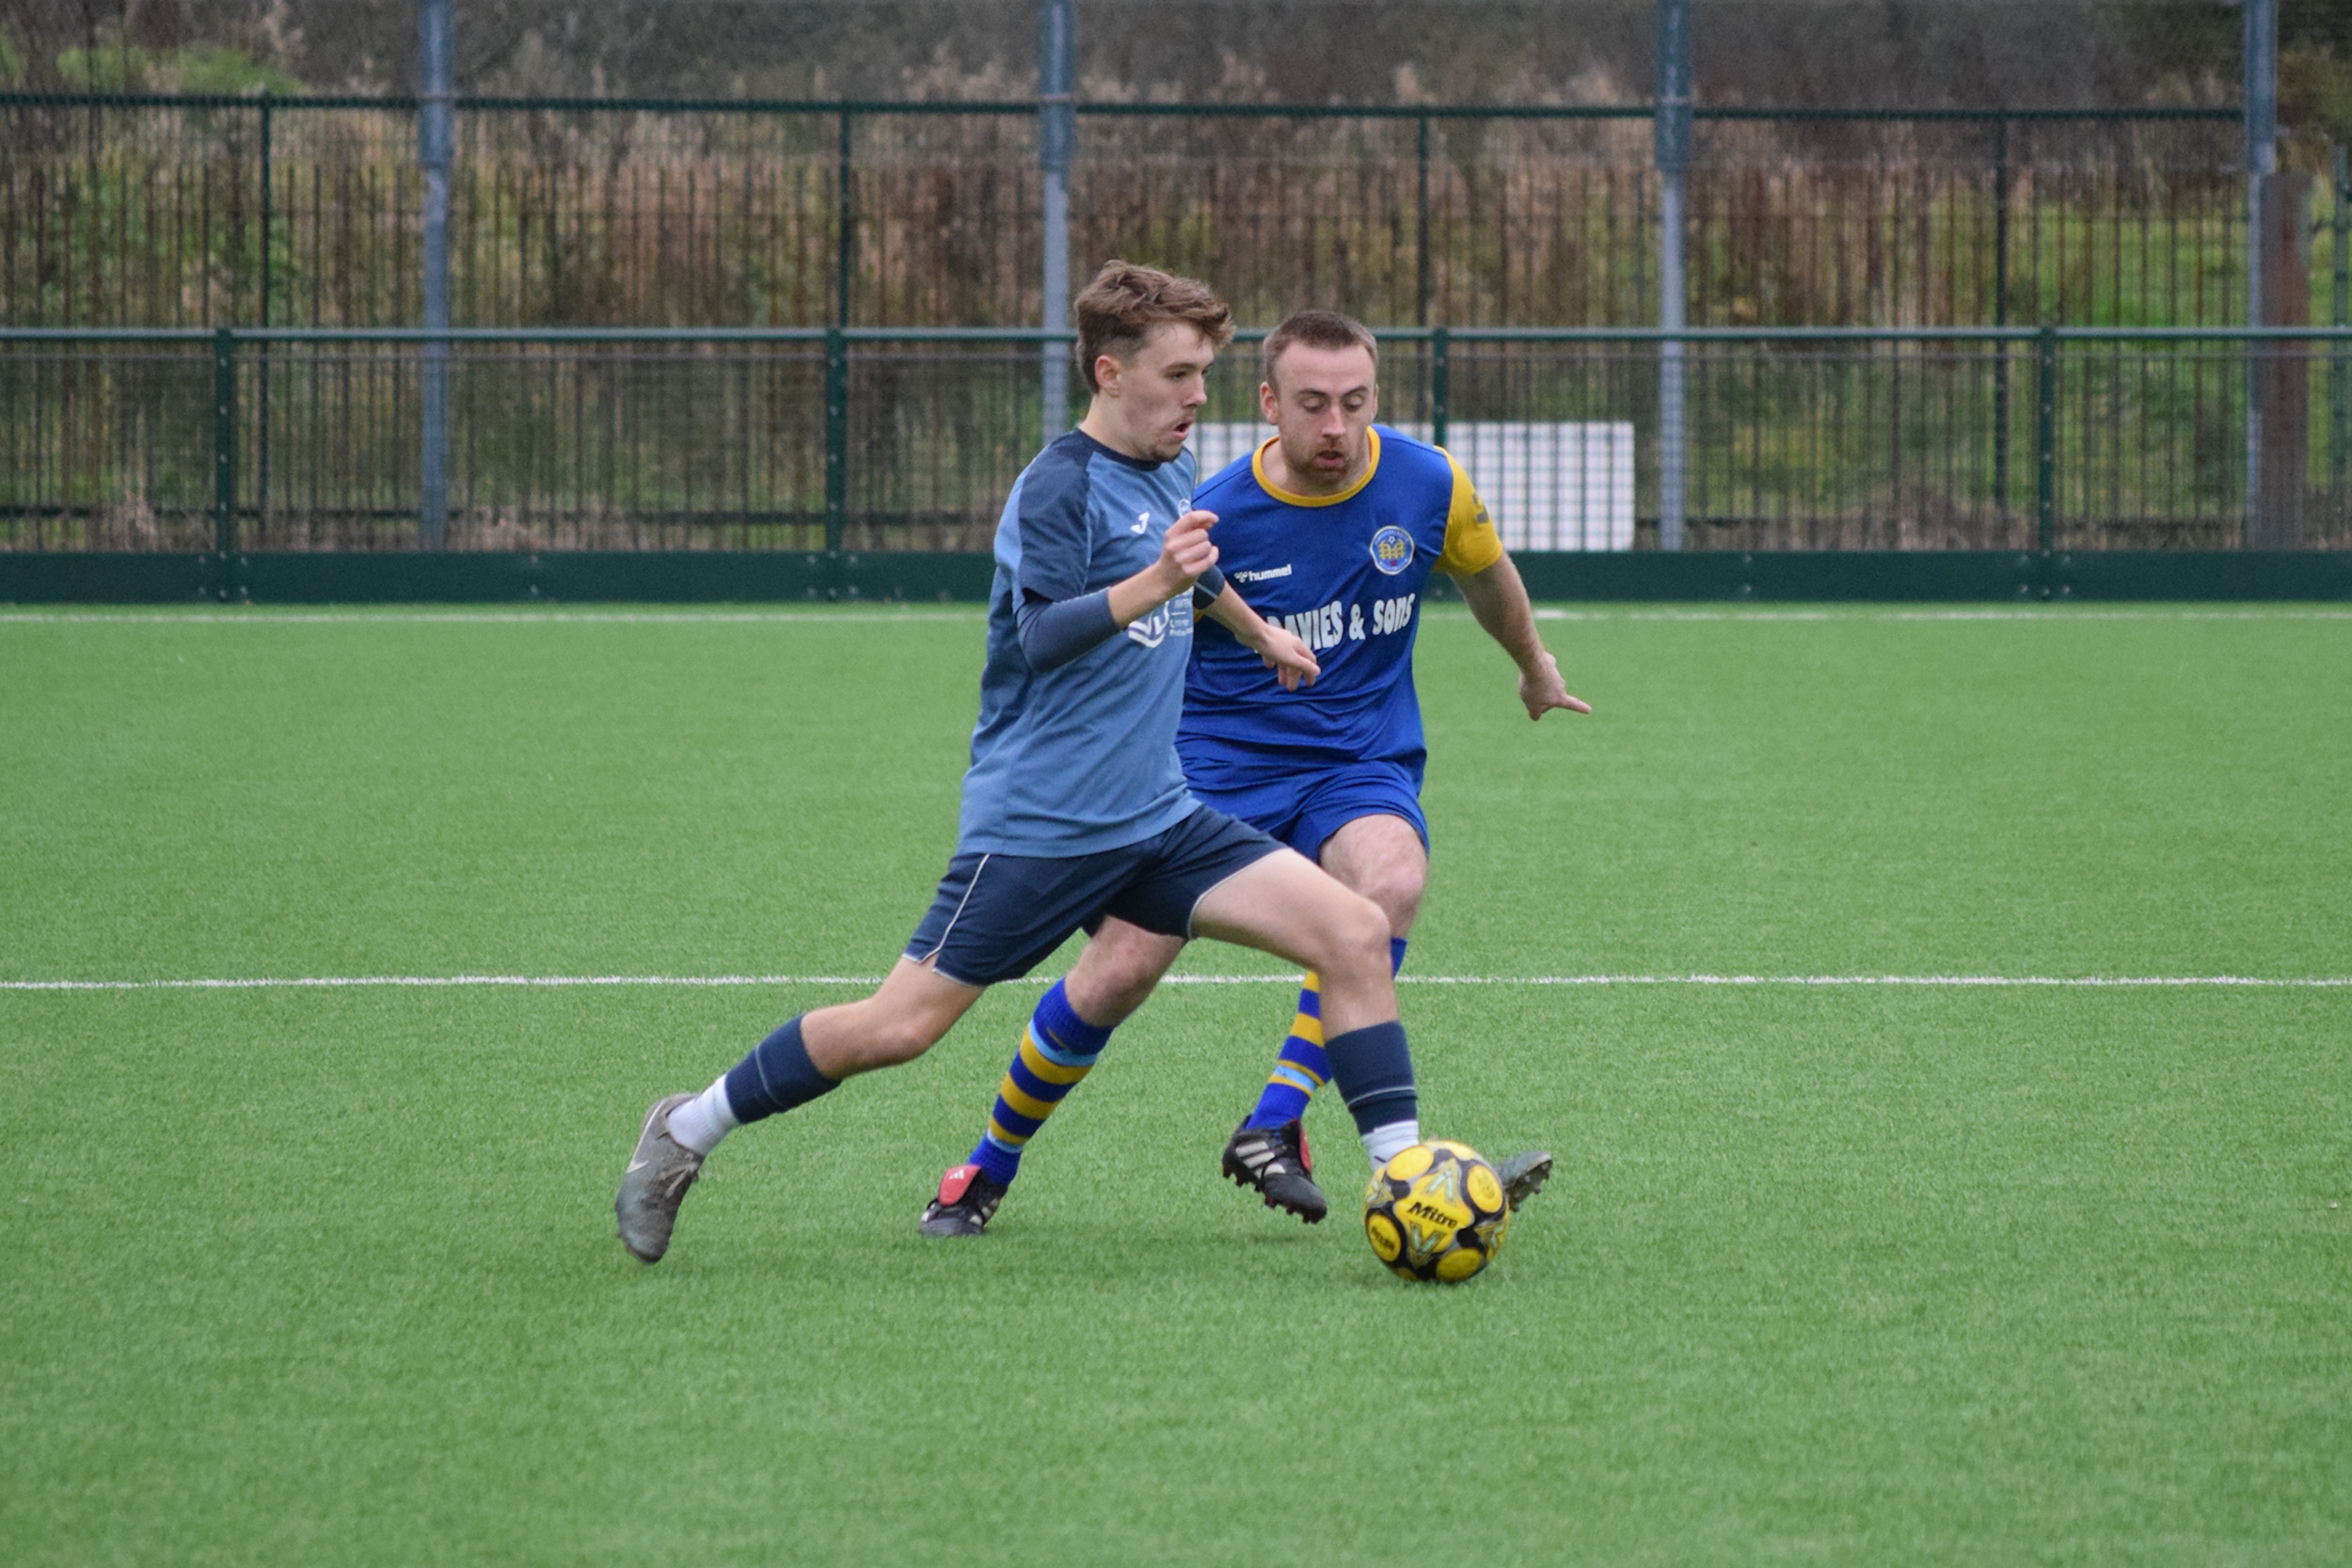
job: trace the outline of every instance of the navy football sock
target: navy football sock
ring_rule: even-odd
[[[840,1082],[815,1069],[802,1037],[802,1015],[796,1015],[770,1035],[725,1075],[726,1098],[739,1122],[745,1124],[794,1108],[833,1090]]]
[[[1361,1135],[1368,1140],[1380,1129],[1417,1122],[1417,1094],[1406,1035],[1402,1022],[1393,1021],[1359,1028],[1327,1039],[1327,1048],[1333,1077]]]
[[[1302,1117],[1314,1091],[1330,1079],[1331,1071],[1320,1015],[1321,995],[1319,975],[1311,970],[1305,975],[1296,1012],[1274,1068],[1257,1103],[1244,1124],[1249,1130],[1272,1130]],[[1391,939],[1391,975],[1401,970],[1407,943],[1405,938]]]

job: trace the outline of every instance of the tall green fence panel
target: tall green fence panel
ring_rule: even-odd
[[[479,325],[1024,325],[1037,322],[1041,206],[1034,103],[708,103],[471,99],[460,101],[451,215],[454,322]],[[2228,325],[2241,313],[2245,191],[2231,110],[2139,110],[2079,114],[1700,111],[1690,190],[1690,322],[1698,325]],[[1073,262],[1136,256],[1215,277],[1244,319],[1270,321],[1311,300],[1388,325],[1628,325],[1655,322],[1658,197],[1646,109],[1419,106],[1081,104],[1071,180]],[[384,326],[416,322],[421,197],[411,104],[355,99],[174,99],[4,93],[0,107],[0,325]]]
[[[2352,495],[2340,445],[2352,330],[2313,328],[2256,337],[2058,328],[2037,333],[1694,332],[1686,341],[1688,546],[1694,551],[2352,548]],[[985,551],[1011,481],[1041,444],[1041,333],[519,332],[456,337],[451,355],[449,547],[462,551]],[[237,331],[142,336],[0,328],[0,548],[16,551],[400,551],[417,548],[421,335]],[[1457,444],[1535,441],[1545,432],[1629,428],[1634,549],[1656,546],[1659,333],[1527,330],[1391,333],[1382,356],[1383,418]],[[1256,425],[1255,372],[1247,341],[1216,372],[1204,419],[1221,431],[1220,457]],[[2257,385],[2276,417],[2265,428],[2261,516],[2249,516],[2247,398]],[[1568,506],[1488,452],[1514,503],[1562,515]]]

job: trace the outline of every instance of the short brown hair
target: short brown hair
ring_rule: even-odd
[[[1073,304],[1078,334],[1077,354],[1081,372],[1089,391],[1096,391],[1095,364],[1101,354],[1126,359],[1136,352],[1157,325],[1177,321],[1194,326],[1216,346],[1223,347],[1233,332],[1232,311],[1204,282],[1116,259],[1104,264]]]
[[[1262,350],[1262,379],[1271,386],[1275,384],[1275,365],[1281,355],[1295,345],[1326,350],[1340,350],[1359,346],[1371,356],[1376,371],[1378,359],[1377,341],[1367,327],[1342,313],[1327,309],[1313,309],[1298,311],[1284,319],[1264,340]]]

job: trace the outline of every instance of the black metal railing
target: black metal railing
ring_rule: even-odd
[[[0,549],[40,551],[411,550],[418,547],[419,380],[426,343],[448,343],[451,421],[448,543],[453,549],[985,550],[1009,483],[1041,443],[1041,358],[1065,341],[1032,329],[699,329],[0,328]],[[2017,549],[2352,547],[2347,409],[2352,328],[2043,328],[1399,329],[1383,334],[1383,418],[1449,444],[1480,477],[1504,528],[1539,548],[1654,545],[1660,344],[1685,344],[1688,540],[1691,549]],[[1246,366],[1217,372],[1200,438],[1254,436],[1254,377]],[[1626,518],[1618,536],[1588,526],[1598,484]],[[2249,391],[2264,415],[2249,439]]]

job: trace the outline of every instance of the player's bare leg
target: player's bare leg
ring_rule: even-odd
[[[1321,1007],[1321,976],[1310,968],[1302,982],[1298,1002],[1259,1100],[1231,1136],[1222,1156],[1222,1173],[1240,1185],[1256,1189],[1268,1204],[1316,1224],[1327,1212],[1327,1200],[1314,1182],[1303,1117],[1313,1093],[1329,1076]],[[1380,907],[1390,923],[1391,973],[1401,961],[1406,937],[1417,914],[1427,874],[1427,852],[1413,823],[1399,816],[1373,813],[1343,823],[1321,847],[1320,863],[1325,870]]]
[[[1265,857],[1217,884],[1201,897],[1193,913],[1193,934],[1259,949],[1317,971],[1326,977],[1326,1025],[1335,1036],[1397,1021],[1398,1011],[1387,958],[1388,921],[1380,907],[1339,883],[1301,855],[1287,850]]]
[[[1182,938],[1159,935],[1113,918],[1104,921],[1063,982],[1076,1009],[1089,1019],[1122,1020],[1139,1006],[1185,945]],[[1286,1211],[1313,1225],[1328,1214],[1328,1201],[1313,1180],[1302,1127],[1295,1121],[1266,1131],[1238,1127],[1223,1151],[1222,1173],[1236,1184],[1259,1192],[1267,1207]]]
[[[1194,909],[1193,933],[1260,948],[1317,972],[1325,981],[1323,1028],[1331,1069],[1375,1165],[1419,1140],[1417,1103],[1409,1050],[1397,1010],[1389,958],[1387,916],[1375,903],[1347,889],[1295,852],[1285,851],[1258,862],[1211,889]]]
[[[1388,913],[1393,937],[1401,946],[1417,916],[1427,878],[1427,852],[1416,830],[1402,817],[1381,815],[1357,818],[1345,824],[1326,842],[1320,858],[1323,866],[1344,884],[1373,899]],[[1510,1205],[1515,1210],[1542,1188],[1551,1172],[1554,1157],[1547,1150],[1531,1150],[1505,1158],[1496,1164]]]
[[[1412,823],[1391,815],[1373,815],[1347,821],[1326,841],[1320,851],[1321,866],[1343,884],[1373,900],[1387,914],[1391,938],[1407,938],[1419,912],[1428,876],[1428,853]]]
[[[1324,843],[1321,865],[1343,884],[1379,904],[1391,923],[1392,959],[1401,966],[1404,943],[1417,916],[1427,880],[1427,850],[1412,823],[1397,816],[1379,814],[1350,819]],[[1321,1031],[1313,1012],[1319,977],[1310,973],[1300,1008],[1260,1107],[1276,1101],[1269,1115],[1252,1112],[1227,1148],[1228,1175],[1253,1150],[1278,1148],[1294,1156],[1312,1183],[1303,1133],[1303,1105],[1324,1075]],[[1509,1156],[1496,1164],[1514,1210],[1544,1186],[1554,1163],[1549,1151],[1534,1150]]]
[[[667,1096],[649,1108],[614,1203],[618,1233],[630,1254],[648,1263],[666,1254],[679,1207],[713,1147],[747,1115],[757,1116],[789,1108],[823,1094],[848,1076],[913,1060],[937,1042],[982,993],[983,988],[964,985],[902,957],[874,994],[861,1001],[822,1008],[789,1020],[740,1063],[701,1093]]]
[[[1184,938],[1156,934],[1114,917],[1104,919],[1090,938],[1063,982],[1072,1004],[1086,1019],[1108,1026],[1120,1023],[1138,1009],[1187,943]]]
[[[1426,878],[1426,853],[1412,824],[1399,817],[1375,815],[1346,823],[1324,847],[1324,867],[1379,907],[1387,928],[1401,937],[1411,925]],[[1182,949],[1183,943],[1110,919],[1099,929],[1066,981],[1073,999],[1089,1017],[1121,1017],[1134,1010]],[[1222,1172],[1238,1184],[1258,1191],[1268,1207],[1282,1209],[1312,1225],[1327,1214],[1328,1201],[1314,1181],[1301,1120],[1295,1114],[1258,1127],[1246,1122],[1235,1130],[1223,1153]],[[1324,1019],[1319,1006],[1314,1017],[1293,1026],[1311,1028],[1317,1083],[1328,1068],[1323,1065]],[[1194,922],[1200,935],[1222,935],[1209,926],[1226,886],[1205,897]],[[1326,899],[1323,879],[1295,877],[1306,864],[1293,857],[1291,878],[1314,899]],[[1278,942],[1300,939],[1278,921],[1263,934]],[[1327,1027],[1344,1033],[1351,1016],[1344,1004]],[[1311,989],[1321,990],[1321,970],[1310,960],[1299,959],[1310,971]],[[1266,939],[1243,937],[1248,944],[1268,947]],[[1391,991],[1389,1020],[1395,1017]],[[1304,941],[1322,940],[1310,931]]]
[[[1090,940],[1074,969],[1048,990],[1031,1018],[1000,1089],[988,1132],[967,1160],[947,1169],[917,1226],[923,1236],[942,1239],[981,1236],[1008,1193],[1022,1150],[1055,1107],[1090,1069],[1113,1030],[1139,1006],[1184,944],[1183,939],[1154,935],[1121,922],[1107,921],[1117,931],[1107,945]],[[1017,1149],[1008,1157],[1003,1143],[1018,1138]]]
[[[810,1061],[825,1075],[835,1080],[914,1060],[932,1047],[980,997],[985,989],[963,984],[902,956],[873,995],[860,1001],[813,1010],[801,1018],[802,1032]]]

